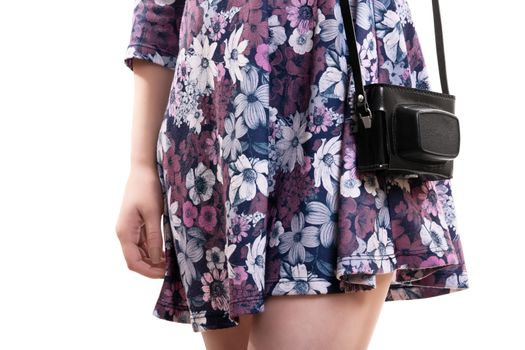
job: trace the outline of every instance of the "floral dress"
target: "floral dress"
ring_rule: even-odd
[[[191,325],[195,332],[238,326],[239,315],[263,312],[266,298],[275,295],[319,295],[370,290],[376,288],[376,275],[395,271],[385,301],[429,298],[468,289],[468,278],[458,230],[450,180],[424,181],[417,178],[391,178],[357,171],[355,141],[350,129],[356,119],[349,107],[354,90],[339,0],[137,0],[133,15],[131,36],[124,62],[132,70],[135,57],[173,70],[174,76],[157,144],[157,167],[164,198],[163,229],[167,267],[162,287],[153,312],[157,318]],[[406,0],[346,0],[351,4],[365,83],[387,83],[430,90],[423,53]]]

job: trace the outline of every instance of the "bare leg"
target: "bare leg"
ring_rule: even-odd
[[[209,330],[201,333],[207,350],[246,350],[252,323],[253,315],[249,314],[250,315],[240,315],[240,322],[238,326],[224,329],[213,330]]]
[[[264,312],[254,315],[248,350],[308,349],[359,350],[367,349],[394,273],[378,274],[376,278],[377,285],[374,290],[351,292],[344,294],[286,296],[270,296],[265,302],[265,308]]]

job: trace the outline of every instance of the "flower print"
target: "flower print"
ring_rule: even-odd
[[[287,18],[290,22],[291,27],[297,29],[300,33],[304,33],[311,29],[315,26],[314,15],[314,6],[315,0],[291,0],[291,4],[294,6],[286,6]]]
[[[293,266],[299,262],[305,262],[306,252],[305,248],[314,248],[319,246],[319,228],[315,226],[309,226],[305,227],[305,218],[303,213],[300,212],[294,215],[291,222],[291,231],[288,231],[282,234],[278,247],[281,254],[284,254],[288,252],[288,260]]]
[[[372,196],[376,196],[379,189],[380,189],[378,180],[376,175],[369,173],[367,173],[361,176],[363,176],[364,183],[364,187],[367,193],[371,194]]]
[[[236,266],[233,270],[233,276],[229,277],[233,279],[233,280],[234,285],[238,285],[236,286],[242,285],[243,282],[247,280],[248,276],[248,274],[243,266]]]
[[[438,196],[431,183],[429,182],[424,184],[420,187],[421,191],[417,196],[421,203],[421,208],[428,213],[438,217],[439,211],[438,207],[439,203],[438,200]]]
[[[365,2],[359,2],[357,5],[357,9],[355,10],[356,14],[356,24],[361,28],[368,31],[373,23],[374,23],[374,19],[369,3]],[[372,32],[373,34],[373,31],[369,31]],[[354,12],[353,10],[352,13]]]
[[[264,159],[261,160],[256,158],[248,159],[243,153],[234,164],[236,175],[231,177],[229,196],[231,202],[235,202],[236,197],[240,203],[241,202],[255,198],[257,188],[263,195],[267,196],[267,187],[268,161]]]
[[[243,237],[248,237],[248,231],[250,227],[248,220],[244,217],[240,215],[236,215],[232,220],[231,227],[230,225],[228,239],[233,243],[239,243]]]
[[[225,241],[225,246],[224,251],[227,268],[229,278],[234,278],[236,274],[233,267],[231,259],[232,254],[236,251],[237,245],[233,244],[229,244],[228,240]]]
[[[218,41],[225,32],[225,28],[227,25],[227,21],[225,17],[222,13],[217,13],[212,16],[210,26],[208,27],[209,33],[210,38],[215,41]]]
[[[191,68],[190,73],[190,79],[196,80],[198,88],[202,93],[208,85],[213,89],[214,87],[214,78],[218,73],[216,65],[212,58],[218,43],[216,42],[209,44],[209,40],[207,36],[198,35],[200,36],[194,36],[192,45],[193,53],[188,59]]]
[[[269,246],[271,247],[278,246],[278,245],[280,241],[280,237],[284,232],[284,228],[281,221],[276,221],[270,233],[270,237]]]
[[[279,45],[283,44],[286,41],[287,37],[284,26],[280,25],[278,17],[274,14],[268,18],[269,38],[269,52],[267,53],[272,53],[276,51]]]
[[[219,159],[221,155],[222,150],[220,146],[220,136],[216,132],[212,132],[210,138],[206,138],[205,141],[205,152],[209,160],[215,165],[217,164]]]
[[[354,223],[354,228],[356,233],[359,237],[363,238],[370,232],[374,229],[375,222],[377,215],[376,211],[367,206],[362,206],[355,216]]]
[[[325,138],[322,139],[322,143],[321,145],[315,154],[313,165],[314,169],[315,187],[319,187],[322,183],[323,186],[332,196],[335,192],[334,186],[332,182],[332,178],[337,179],[340,171],[340,155],[341,141],[338,136],[331,138],[327,143]]]
[[[241,92],[237,94],[234,100],[235,112],[235,117],[239,116],[242,113],[246,125],[251,129],[255,129],[260,126],[266,126],[267,122],[265,108],[268,108],[269,102],[269,84],[263,84],[259,86],[259,79],[257,69],[250,69],[248,70],[242,70],[240,73],[244,75],[240,85]]]
[[[282,138],[276,143],[276,147],[282,152],[280,159],[282,162],[282,168],[285,170],[292,171],[296,163],[302,166],[304,163],[304,150],[302,146],[305,142],[311,138],[312,134],[306,130],[307,123],[305,119],[302,123],[304,114],[297,111],[296,112],[291,126],[284,125],[282,128]]]
[[[288,40],[288,42],[292,47],[294,52],[299,54],[303,54],[307,52],[310,52],[313,46],[313,39],[312,41],[313,33],[312,29],[301,34],[297,28],[293,30],[293,31]]]
[[[445,284],[446,286],[450,286],[450,288],[466,288],[464,287],[468,285],[468,277],[466,272],[462,270],[462,273],[458,275],[457,273],[454,273],[447,278]]]
[[[431,88],[428,73],[427,67],[425,67],[420,71],[414,70],[411,74],[411,87],[423,90],[430,90]]]
[[[381,67],[381,68],[386,70],[387,71],[388,71],[390,83],[396,85],[404,85],[403,77],[405,73],[405,69],[406,70],[404,61],[401,61],[401,63],[395,65],[391,62],[393,61],[386,60]]]
[[[251,52],[252,47],[253,48],[266,42],[269,34],[268,31],[268,26],[265,22],[265,11],[261,7],[256,9],[251,10],[249,16],[250,20],[250,24],[244,27],[243,35],[248,41],[248,47]],[[261,0],[257,1],[262,4]],[[242,6],[245,7],[244,3]]]
[[[169,204],[169,207],[170,221],[173,227],[178,227],[182,224],[180,217],[177,216],[177,212],[179,207],[179,202],[177,201],[173,201],[173,202]],[[168,192],[168,196],[171,196],[171,192]]]
[[[180,226],[177,230],[180,238],[175,242],[178,246],[177,261],[180,267],[182,280],[187,290],[192,282],[197,276],[195,265],[203,256],[203,251],[202,246],[196,238],[188,238],[185,226]]]
[[[272,293],[274,295],[281,294],[292,295],[323,294],[327,293],[327,288],[331,283],[308,270],[305,264],[300,263],[291,267],[291,275],[284,275],[279,281],[278,287],[276,287]]]
[[[436,193],[437,193],[443,208],[444,216],[445,214],[445,219],[449,227],[455,230],[456,228],[456,213],[454,200],[453,196],[449,193],[450,191],[450,186],[448,180],[439,180],[435,187]]]
[[[200,161],[196,169],[191,169],[186,176],[186,188],[188,189],[190,198],[195,206],[199,204],[199,203],[204,202],[210,199],[212,195],[213,191],[213,187],[215,183],[215,176],[212,170],[208,168]]]
[[[203,300],[207,302],[211,302],[212,310],[228,310],[229,305],[228,302],[228,290],[227,271],[214,268],[209,272],[205,272],[201,278],[202,287],[203,295]]]
[[[335,230],[338,221],[337,214],[337,197],[327,194],[326,199],[326,206],[324,203],[317,201],[312,201],[307,204],[306,209],[307,213],[305,219],[307,223],[314,225],[321,225],[320,230],[320,241],[323,247],[329,247],[334,242]]]
[[[319,87],[320,93],[332,98],[337,98],[342,101],[344,101],[346,89],[345,85],[347,80],[346,72],[347,66],[346,57],[337,55],[333,50],[327,50],[325,55],[327,63],[327,67],[319,79]]]
[[[390,272],[393,267],[391,260],[394,256],[394,246],[392,241],[388,235],[387,229],[384,227],[378,226],[376,221],[376,225],[377,230],[372,234],[368,240],[367,245],[367,252],[372,253],[376,263],[379,269],[382,269],[383,272]]]
[[[420,233],[421,239],[423,244],[430,247],[431,251],[440,257],[449,249],[449,247],[445,238],[445,233],[442,227],[436,222],[423,217],[423,223],[421,227]]]
[[[189,127],[194,130],[195,133],[200,133],[201,129],[201,124],[204,120],[204,115],[202,110],[198,109],[192,109],[187,115],[186,121]]]
[[[208,206],[203,206],[200,211],[200,214],[198,218],[198,223],[200,228],[207,232],[212,232],[216,226],[217,224],[217,217],[216,210],[214,206],[206,205]]]
[[[376,76],[377,65],[374,63],[377,59],[377,49],[376,38],[373,32],[369,32],[361,44],[357,43],[358,50],[360,58],[362,75],[364,81],[374,81]]]
[[[230,111],[229,117],[226,118],[224,124],[226,135],[223,140],[222,144],[223,156],[226,160],[236,161],[238,156],[242,151],[242,146],[239,140],[242,137],[246,134],[248,129],[245,124],[243,119],[241,118],[236,119],[234,115]]]
[[[317,8],[317,19],[314,31],[314,34],[318,35],[321,31],[321,27],[320,24],[325,20],[326,16],[325,16],[320,8]]]
[[[360,179],[356,176],[356,172],[352,170],[349,170],[344,172],[341,178],[340,185],[340,192],[342,196],[347,198],[349,197],[356,198],[360,196],[361,192],[360,188],[362,183]]]
[[[314,133],[327,132],[328,128],[332,123],[332,117],[330,111],[323,105],[319,106],[314,106],[313,112],[309,114],[310,121],[309,124],[309,129]]]
[[[210,271],[214,269],[215,268],[221,270],[224,268],[225,257],[225,253],[218,247],[214,246],[206,251],[206,256],[207,266]]]
[[[241,42],[239,42],[243,29],[243,24],[241,24],[240,28],[232,31],[230,37],[225,40],[225,48],[224,57],[225,67],[228,68],[231,78],[234,83],[238,80],[236,79],[242,80],[243,78],[240,68],[248,63],[248,59],[243,53],[246,48],[248,44],[248,40],[246,39]]]
[[[324,42],[329,42],[335,39],[335,47],[337,54],[342,55],[346,55],[348,51],[343,23],[343,19],[339,2],[336,2],[334,9],[334,14],[335,18],[326,19],[319,24],[321,28],[320,39]]]
[[[176,0],[154,0],[155,4],[162,6],[169,5],[173,4]]]
[[[377,28],[376,32],[378,37],[383,39],[383,44],[385,51],[385,53],[389,60],[393,62],[397,62],[403,59],[407,53],[406,42],[403,36],[403,31],[399,16],[395,11],[387,10],[383,15],[381,22],[377,24]]]
[[[194,225],[194,221],[197,217],[198,215],[198,211],[196,207],[189,201],[185,201],[183,205],[183,219],[184,225],[188,227],[192,227]]]
[[[247,243],[248,251],[246,259],[247,270],[251,275],[259,291],[263,290],[265,282],[264,279],[265,274],[266,244],[266,235],[260,234],[252,243]]]
[[[258,45],[256,49],[255,60],[256,63],[263,69],[267,72],[270,72],[272,69],[271,65],[269,61],[269,45],[265,43],[261,43],[263,44]]]

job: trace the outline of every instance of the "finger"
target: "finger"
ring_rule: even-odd
[[[125,243],[122,247],[126,262],[129,269],[145,276],[152,278],[163,278],[165,271],[165,267],[154,267],[148,264],[142,259],[138,246],[130,243]]]
[[[154,263],[159,263],[161,255],[163,241],[161,231],[161,221],[160,223],[161,215],[160,211],[153,210],[149,210],[142,214],[144,222],[144,225],[141,229],[145,230],[146,239],[145,244],[148,250],[148,254],[151,258]]]

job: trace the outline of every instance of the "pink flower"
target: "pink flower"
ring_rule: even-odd
[[[248,222],[244,217],[236,215],[232,220],[232,224],[229,230],[229,238],[232,243],[237,243],[241,241],[243,237],[247,237],[247,232],[249,228],[250,227]]]
[[[194,225],[194,221],[197,217],[198,213],[197,209],[190,201],[186,201],[183,205],[183,221],[184,225],[188,227],[192,227]]]
[[[320,107],[315,106],[314,113],[309,115],[310,121],[309,125],[310,129],[313,133],[326,132],[328,128],[332,123],[332,118],[329,111],[324,106]]]
[[[292,6],[287,6],[286,9],[288,14],[287,19],[290,20],[290,23],[293,28],[298,27],[299,32],[302,34],[313,28],[315,26],[314,15],[314,11],[316,11],[316,7],[311,6],[314,4],[314,0],[291,0]]]
[[[208,232],[211,232],[215,227],[217,223],[216,209],[212,206],[208,205],[203,207],[202,206],[198,220],[199,227]]]
[[[237,266],[233,268],[235,275],[233,282],[236,285],[241,285],[243,281],[247,280],[248,276],[243,266]]]
[[[261,43],[263,44],[258,45],[256,51],[255,59],[257,64],[266,71],[269,72],[271,71],[271,67],[268,58],[269,45],[265,43]]]
[[[211,19],[211,25],[209,28],[209,32],[210,32],[209,36],[212,40],[216,41],[220,39],[223,33],[224,35],[225,31],[225,28],[227,24],[227,22],[223,14],[219,13],[216,13]]]
[[[221,270],[214,268],[211,273],[206,271],[201,278],[202,288],[203,293],[204,291],[203,300],[206,301],[211,301],[211,305],[214,310],[227,310],[229,306],[228,301],[228,283],[225,283],[227,275],[227,270],[225,269]]]

